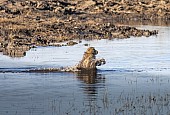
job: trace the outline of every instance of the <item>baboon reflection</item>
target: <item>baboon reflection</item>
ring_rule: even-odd
[[[79,87],[83,88],[84,92],[88,95],[88,100],[94,100],[95,97],[96,99],[95,94],[99,93],[98,92],[99,87],[100,88],[104,88],[105,84],[104,86],[105,81],[105,77],[101,74],[97,74],[97,72],[95,71],[80,71],[82,72],[78,72],[77,75],[78,81],[79,79],[82,83],[83,81],[82,86]]]

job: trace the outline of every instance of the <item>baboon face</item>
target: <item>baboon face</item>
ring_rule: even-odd
[[[96,51],[94,47],[89,47],[86,51],[87,54],[90,54],[97,55],[98,53],[97,49]]]

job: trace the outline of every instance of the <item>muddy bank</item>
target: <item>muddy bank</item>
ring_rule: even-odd
[[[39,0],[18,0],[12,1],[2,0],[0,3],[0,50],[3,54],[8,55],[12,57],[21,57],[25,55],[25,51],[27,51],[31,48],[37,46],[46,46],[53,45],[57,46],[70,45],[78,44],[70,41],[68,44],[57,44],[64,41],[68,41],[76,39],[81,41],[81,39],[91,40],[94,39],[101,39],[128,38],[131,36],[135,36],[135,37],[156,35],[158,33],[156,30],[152,31],[146,30],[140,30],[136,28],[127,26],[119,26],[119,21],[123,20],[124,23],[137,20],[147,20],[152,21],[160,19],[166,21],[170,20],[170,2],[167,0],[156,1],[144,0],[134,0],[130,1],[126,0],[118,0],[114,1],[108,0],[89,0],[85,1],[75,0],[74,1],[60,0],[43,1]]]

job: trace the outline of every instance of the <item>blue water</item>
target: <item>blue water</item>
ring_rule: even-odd
[[[139,28],[146,28],[151,30],[155,29],[159,30],[159,34],[157,36],[145,37],[132,37],[128,39],[124,39],[84,41],[75,46],[53,47],[39,47],[28,51],[26,56],[21,58],[13,58],[0,54],[0,70],[7,71],[9,70],[13,72],[4,73],[0,73],[0,115],[79,115],[81,114],[86,115],[112,115],[119,114],[117,115],[136,114],[147,114],[151,115],[158,114],[170,114],[170,53],[170,27],[152,26],[136,26]],[[99,68],[98,74],[84,74],[62,73],[16,73],[25,69],[38,68],[43,68],[67,66],[72,66],[80,61],[84,52],[88,47],[83,45],[86,43],[96,48],[99,52],[96,58],[105,58],[107,63]]]

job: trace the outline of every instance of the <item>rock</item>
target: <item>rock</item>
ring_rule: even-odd
[[[0,43],[0,52],[2,52],[3,51],[3,46],[2,46],[2,43]],[[1,41],[2,42],[2,41]]]
[[[54,8],[51,6],[50,5],[48,2],[44,1],[40,1],[39,3],[38,1],[37,8],[37,9],[42,10],[48,10],[52,11]]]
[[[67,46],[72,46],[78,44],[78,43],[73,41],[69,41],[68,43],[67,41]]]
[[[77,8],[75,9],[81,10],[85,10],[85,9],[90,7],[96,4],[97,3],[92,0],[85,0],[87,1],[83,1],[75,7]]]
[[[86,44],[88,43],[84,44],[84,46],[89,46],[91,44]]]
[[[151,34],[150,32],[145,30],[143,33],[143,36],[149,37]]]

